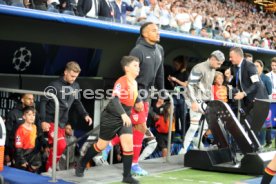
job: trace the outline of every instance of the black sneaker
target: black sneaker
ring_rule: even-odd
[[[75,171],[75,175],[78,177],[83,177],[84,175],[84,173],[85,167],[83,167],[81,166],[80,161],[79,161],[76,166]]]
[[[123,178],[122,182],[125,183],[136,184],[140,184],[140,182],[131,176],[127,176],[129,177],[123,177]]]

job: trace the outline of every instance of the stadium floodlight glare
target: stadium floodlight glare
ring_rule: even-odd
[[[254,3],[257,4],[264,6],[266,9],[266,10],[274,12],[276,12],[276,1],[274,0],[254,0]]]

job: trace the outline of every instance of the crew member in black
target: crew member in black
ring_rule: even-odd
[[[67,63],[64,71],[64,75],[58,79],[50,83],[50,84],[44,89],[55,93],[59,101],[59,124],[58,135],[57,158],[56,162],[59,160],[63,153],[66,147],[65,135],[65,131],[64,127],[68,121],[68,114],[70,109],[73,104],[80,114],[90,126],[92,124],[92,120],[86,111],[81,102],[79,93],[80,89],[79,84],[75,81],[79,74],[81,70],[77,62],[72,61]],[[46,95],[41,98],[41,103],[40,107],[41,119],[42,123],[41,124],[43,131],[48,132],[48,141],[49,145],[53,145],[54,127],[55,105],[54,101],[51,97]],[[51,147],[49,156],[46,165],[46,170],[52,167],[53,151]]]

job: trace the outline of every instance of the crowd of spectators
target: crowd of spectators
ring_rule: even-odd
[[[147,21],[155,22],[162,29],[179,32],[186,34],[236,43],[269,49],[276,49],[276,26],[276,17],[274,12],[267,12],[261,7],[246,1],[239,0],[149,0],[89,0],[85,1],[81,0],[0,0],[4,4],[32,8],[41,10],[93,18],[101,18],[110,21],[139,25]],[[101,12],[102,6],[106,6],[104,9],[105,13]]]
[[[144,4],[144,6],[136,6],[133,11],[128,16],[128,21],[133,24],[139,24],[145,21],[152,21],[159,25],[163,29],[172,30],[184,33],[207,38],[222,40],[235,43],[254,46],[269,49],[275,49],[276,45],[276,31],[275,27],[276,19],[275,15],[272,13],[265,12],[261,9],[257,9],[257,6],[246,1],[228,0],[229,1],[213,0],[153,0],[149,0],[148,7],[146,4],[147,0],[139,0],[140,3]]]

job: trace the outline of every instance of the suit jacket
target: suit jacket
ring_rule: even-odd
[[[112,8],[107,4],[106,0],[97,0],[98,2],[98,16],[103,17],[111,18],[112,17],[111,12],[112,12]],[[84,16],[91,10],[93,3],[92,5],[92,0],[79,0],[77,5],[77,9],[78,15],[83,17]]]
[[[112,6],[110,2],[109,5],[107,1],[110,1],[108,0],[101,0],[100,3],[100,10],[99,15],[100,17],[109,18],[113,18],[112,12],[113,12]]]
[[[237,77],[236,73],[238,69],[237,67],[234,67],[233,71],[234,73],[234,77],[232,81],[231,82],[232,86],[239,89],[239,91],[241,91],[245,92],[247,96],[243,99],[243,102],[244,106],[252,105],[253,100],[257,97],[258,91],[261,92],[263,90],[267,91],[261,86],[263,86],[258,75],[257,70],[254,64],[245,60],[243,60],[241,66],[239,74],[241,75],[239,78],[238,83],[238,87],[236,83],[237,81]],[[266,96],[268,96],[264,94],[260,94],[259,93],[258,98],[262,98]],[[260,88],[262,89],[257,89]]]
[[[133,11],[134,9],[134,8],[126,3],[127,2],[122,1],[121,6],[122,7],[118,7],[118,6],[115,1],[112,1],[111,3],[114,10],[114,17],[116,21],[116,22],[125,23],[126,23],[126,19],[127,11]]]
[[[272,82],[270,78],[266,75],[263,73],[260,75],[260,77],[263,83],[264,84],[268,94],[269,95],[273,94],[272,93]]]
[[[78,0],[77,9],[78,15],[83,17],[84,16],[89,12],[90,9],[91,11],[92,5],[92,0]]]

